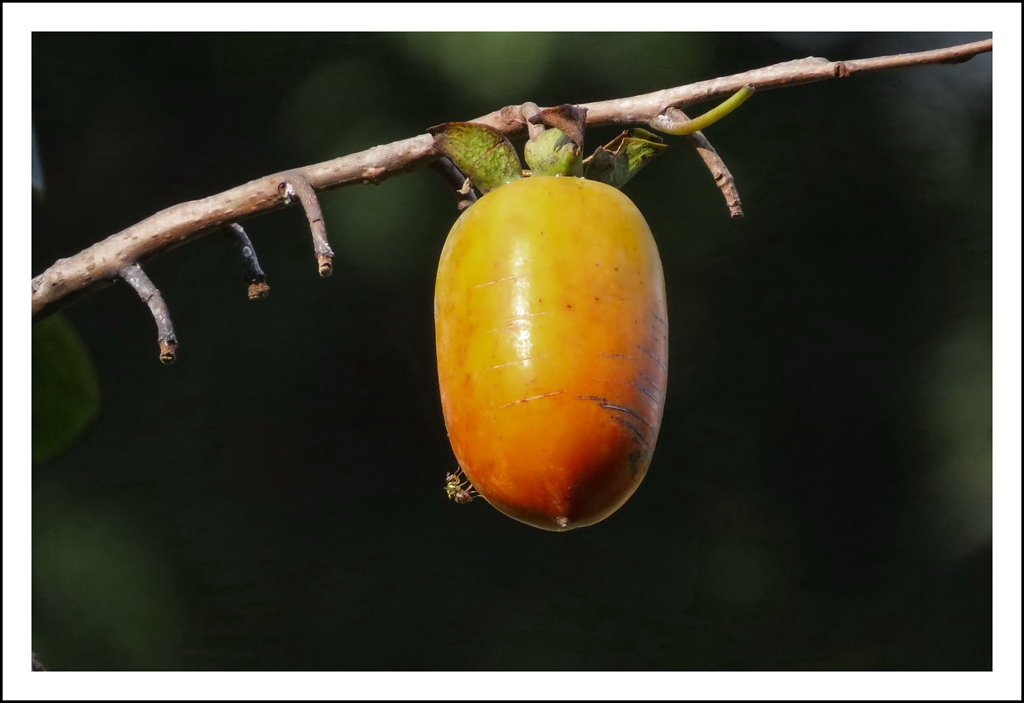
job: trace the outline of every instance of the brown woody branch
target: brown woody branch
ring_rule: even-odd
[[[268,176],[209,197],[172,206],[66,259],[60,259],[32,281],[32,313],[35,321],[45,317],[73,299],[113,281],[126,266],[144,261],[230,223],[289,205],[286,184],[300,177],[314,190],[323,190],[357,183],[378,183],[389,177],[415,169],[439,158],[430,135],[421,135],[318,164]],[[992,49],[992,39],[931,51],[838,62],[811,57],[648,94],[580,105],[587,109],[587,125],[643,125],[672,107],[681,108],[731,94],[747,84],[759,90],[788,87],[835,78],[843,78],[862,72],[915,65],[962,62]],[[512,138],[524,135],[527,127],[519,106],[509,106],[474,120],[493,126]]]
[[[669,107],[685,108],[691,105],[730,95],[747,85],[751,85],[758,91],[796,86],[836,78],[843,78],[863,72],[910,66],[943,63],[959,63],[992,50],[992,39],[935,50],[864,59],[833,62],[823,58],[811,57],[782,63],[742,73],[632,97],[582,104],[587,110],[587,125],[639,125],[647,123]],[[507,107],[474,120],[498,128],[510,137],[520,135],[525,126],[515,118],[518,109]]]
[[[124,266],[146,260],[230,223],[282,208],[290,203],[282,185],[297,173],[301,174],[314,189],[320,190],[357,183],[378,183],[390,176],[412,170],[435,158],[432,138],[426,134],[292,171],[271,175],[206,198],[172,206],[98,243],[67,259],[61,259],[32,281],[32,314],[36,321],[59,309],[68,297],[80,295],[115,278]]]

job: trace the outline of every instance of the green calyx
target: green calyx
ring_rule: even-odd
[[[524,146],[524,153],[525,159],[533,176],[573,176],[578,177],[583,175],[583,161],[580,157],[578,148],[571,138],[555,127],[542,132],[534,139],[529,140]]]
[[[450,122],[426,130],[434,137],[435,148],[450,158],[459,169],[470,179],[474,186],[484,193],[522,177],[522,166],[514,147],[500,131],[483,124],[464,122]]]
[[[599,148],[583,162],[585,178],[600,181],[619,189],[652,159],[668,148],[657,135],[642,129],[633,129],[625,131],[607,144]]]

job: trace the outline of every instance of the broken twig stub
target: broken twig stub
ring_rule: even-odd
[[[333,252],[328,242],[321,208],[313,186],[304,176],[298,173],[288,174],[286,181],[279,186],[282,195],[287,199],[297,196],[303,207],[309,223],[314,244],[314,249],[320,275],[325,278],[330,277],[333,271]]]
[[[123,268],[119,273],[120,277],[132,287],[149,308],[157,327],[158,335],[159,354],[160,361],[166,364],[173,363],[176,358],[177,341],[167,306],[160,292],[138,264],[132,264]]]
[[[266,282],[266,276],[259,263],[253,246],[243,227],[236,223],[231,223],[224,228],[225,233],[238,247],[244,263],[245,269],[244,277],[248,285],[248,297],[252,300],[264,298],[269,294],[269,286]]]

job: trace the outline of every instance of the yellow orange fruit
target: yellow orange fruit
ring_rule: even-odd
[[[597,523],[615,511],[631,496],[647,473],[660,428],[667,385],[668,330],[663,271],[655,241],[641,213],[623,193],[603,183],[571,177],[531,177],[509,183],[489,192],[462,214],[448,235],[440,260],[435,291],[436,348],[442,405],[448,433],[458,463],[480,495],[504,514],[539,528],[560,531]]]

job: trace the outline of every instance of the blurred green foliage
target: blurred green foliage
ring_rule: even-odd
[[[99,389],[94,368],[85,345],[72,325],[64,316],[56,314],[33,326],[32,339],[32,451],[33,463],[46,462],[60,455],[76,440],[97,414],[99,406]]]
[[[412,60],[437,73],[473,100],[483,104],[502,105],[517,102],[517,96],[527,93],[543,80],[555,62],[559,35],[547,33],[473,32],[452,33],[408,33],[395,36],[395,46]]]
[[[181,613],[174,593],[173,577],[139,527],[139,516],[119,515],[115,509],[85,504],[63,486],[47,485],[33,507],[33,543],[32,578],[34,585],[34,603],[40,615],[40,633],[33,645],[40,652],[46,652],[44,664],[53,669],[71,668],[89,670],[177,668],[172,664],[180,654]],[[65,651],[77,652],[72,660],[62,656]]]
[[[937,503],[945,508],[941,513],[925,516],[930,522],[951,523],[941,531],[946,537],[935,545],[937,549],[956,555],[966,554],[992,542],[992,344],[990,331],[975,325],[952,331],[922,368],[921,402],[923,407],[923,425],[934,446],[934,469],[927,481]]]

